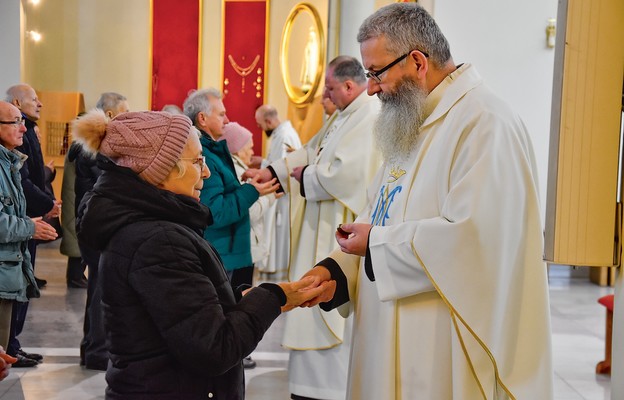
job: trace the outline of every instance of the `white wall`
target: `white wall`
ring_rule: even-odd
[[[448,40],[456,64],[469,62],[475,65],[489,86],[521,115],[531,135],[537,159],[542,209],[542,218],[544,218],[545,210],[552,87],[554,49],[547,49],[545,31],[549,18],[556,18],[558,0],[526,0],[521,2],[509,0],[475,0],[468,2],[452,0],[428,0],[419,2],[431,12]],[[378,0],[342,0],[341,4],[340,21],[340,53],[360,57],[356,36],[361,22],[377,8],[386,2]]]
[[[0,3],[0,98],[4,99],[5,90],[9,87],[21,81],[20,64],[21,53],[20,46],[20,20],[21,16],[20,7],[21,9],[20,0],[2,0]]]
[[[79,55],[77,73],[77,89],[84,91],[87,108],[93,107],[102,92],[113,91],[122,93],[127,97],[132,110],[148,110],[150,91],[150,21],[149,2],[145,0],[137,1],[114,0],[101,1],[93,0],[87,1],[81,0],[79,4],[78,21],[78,36],[77,51]]]
[[[522,1],[502,0],[475,0],[468,2],[449,0],[434,0],[434,16],[441,29],[449,41],[455,64],[468,62],[475,65],[489,86],[521,115],[530,132],[537,158],[543,218],[545,213],[546,185],[548,157],[554,50],[545,47],[545,32],[548,18],[556,18],[557,0],[526,0]]]
[[[374,0],[342,0],[340,3],[340,16],[339,54],[352,56],[361,60],[361,57],[357,40],[357,34],[360,26],[365,19],[375,11],[376,4]]]

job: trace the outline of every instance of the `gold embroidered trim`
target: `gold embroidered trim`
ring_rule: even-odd
[[[487,346],[483,341],[461,316],[446,297],[437,284],[430,273],[414,247],[413,241],[411,245],[412,252],[417,259],[426,274],[438,293],[448,308],[450,313],[454,320],[457,318],[461,321],[462,325],[468,330],[473,337],[486,353],[490,359],[493,367],[496,381],[502,388],[510,398],[511,400],[515,400],[515,398],[509,389],[504,384],[500,378],[499,370],[495,358]],[[470,358],[464,349],[464,351],[467,358],[470,364]],[[473,373],[476,374],[476,373],[473,369]],[[480,385],[478,379],[477,381]]]

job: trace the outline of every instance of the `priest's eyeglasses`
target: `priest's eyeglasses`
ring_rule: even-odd
[[[430,56],[426,52],[416,49],[415,49],[399,57],[378,71],[366,71],[365,75],[367,79],[373,79],[376,83],[381,84],[381,75],[404,59],[410,54],[414,51],[418,51],[428,58]]]
[[[180,160],[192,161],[192,163],[197,165],[199,166],[201,171],[206,167],[206,164],[205,157],[201,156],[202,157],[192,158],[180,158]]]
[[[24,126],[25,124],[25,120],[22,118],[11,121],[0,121],[0,124],[7,125],[14,125],[15,127],[19,127],[20,125]]]

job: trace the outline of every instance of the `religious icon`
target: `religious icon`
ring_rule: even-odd
[[[306,94],[312,87],[315,79],[319,61],[319,49],[318,36],[313,26],[309,26],[309,30],[308,39],[304,51],[304,57],[302,65],[300,77],[301,85],[301,90]]]

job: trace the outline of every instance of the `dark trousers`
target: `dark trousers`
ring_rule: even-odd
[[[98,279],[98,268],[100,253],[81,243],[79,243],[82,258],[89,268],[87,296],[83,329],[83,338],[80,345],[81,362],[89,369],[105,370],[107,365],[109,356],[106,343],[106,334],[104,326],[101,285]]]
[[[85,279],[84,273],[86,265],[83,261],[81,257],[68,257],[66,276],[67,283],[74,282],[79,282]]]
[[[9,337],[9,342],[6,351],[7,354],[14,356],[16,355],[18,350],[21,349],[21,344],[17,337],[23,330],[28,308],[28,302],[16,302],[13,303],[13,309],[11,317],[11,325]],[[28,247],[31,257],[31,263],[34,271],[36,254],[36,240],[28,240]]]

